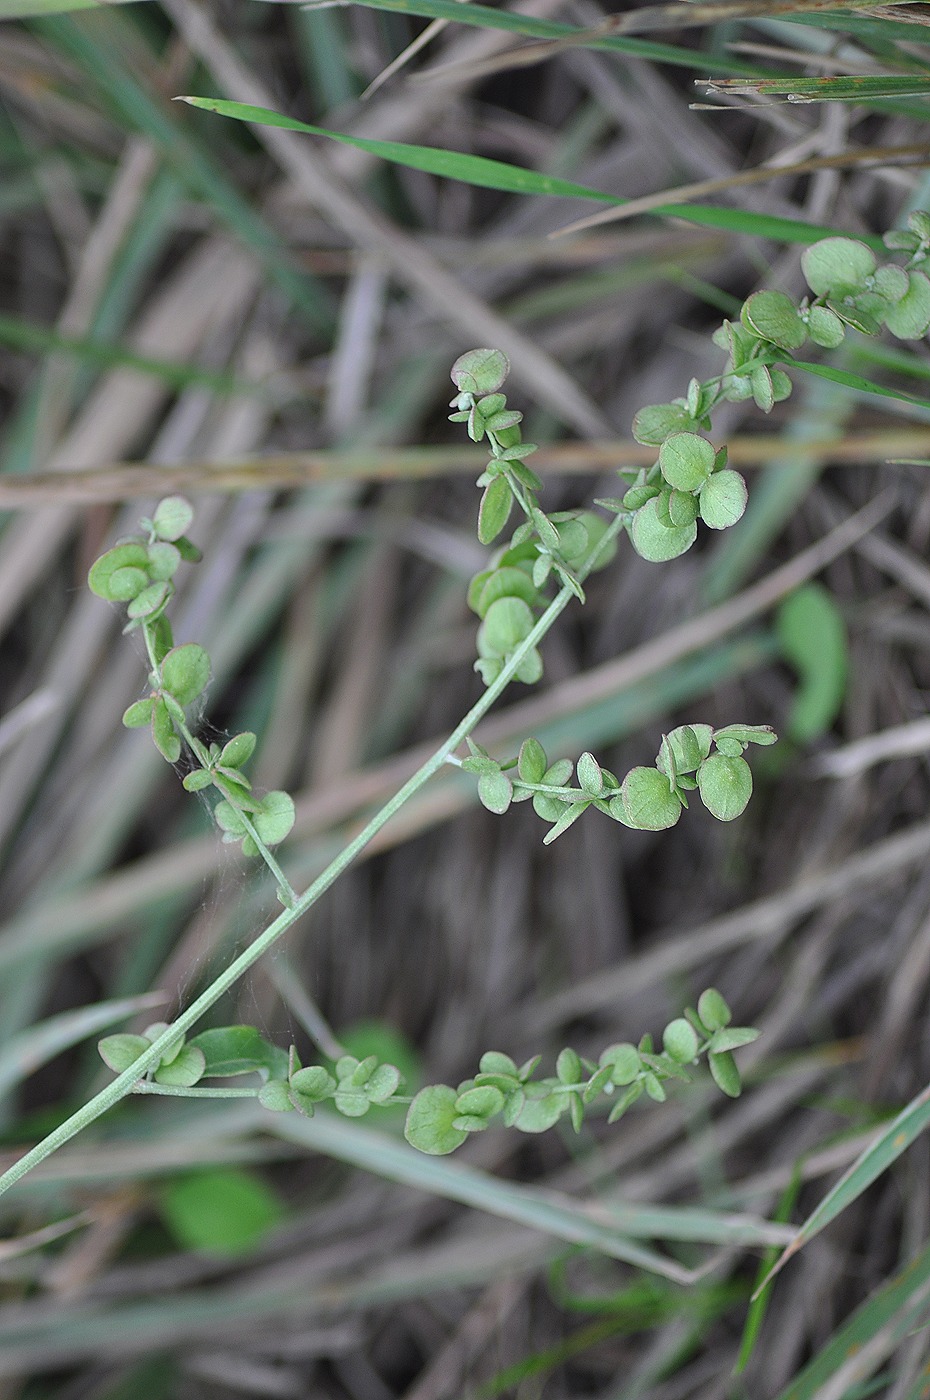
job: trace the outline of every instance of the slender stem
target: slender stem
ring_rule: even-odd
[[[562,588],[495,679],[444,743],[424,763],[307,888],[290,909],[284,909],[175,1021],[122,1073],[0,1176],[0,1195],[8,1190],[30,1171],[135,1089],[141,1076],[158,1065],[165,1050],[182,1032],[186,1033],[330,887],[398,811],[431,778],[490,709],[514,677],[528,654],[536,647],[574,596],[567,586]],[[605,548],[622,529],[622,516],[616,516],[585,560],[578,576],[586,577]]]
[[[192,1098],[230,1099],[235,1098],[257,1098],[260,1090],[256,1087],[187,1087],[159,1084],[153,1081],[142,1080],[133,1086],[131,1092],[137,1094]]]
[[[297,892],[294,890],[279,864],[260,836],[254,824],[245,812],[239,813],[248,834],[254,843],[263,861],[277,882],[279,895],[282,903],[287,908],[293,908],[298,898]]]

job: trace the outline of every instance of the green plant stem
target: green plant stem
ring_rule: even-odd
[[[136,1094],[192,1098],[226,1099],[241,1098],[258,1098],[259,1088],[239,1087],[185,1087],[159,1084],[153,1081],[141,1080],[132,1087],[131,1093]]]
[[[142,1075],[159,1065],[162,1055],[181,1033],[186,1033],[263,955],[322,896],[404,804],[442,767],[451,753],[465,740],[513,679],[527,655],[537,646],[575,595],[566,585],[556,596],[495,679],[448,738],[375,815],[295,901],[291,908],[283,910],[177,1019],[131,1065],[0,1176],[0,1196],[34,1168],[134,1090]],[[587,577],[602,552],[622,529],[622,518],[615,516],[579,571],[580,578]]]

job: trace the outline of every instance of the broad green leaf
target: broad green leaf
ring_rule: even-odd
[[[732,821],[745,810],[752,794],[752,775],[749,766],[744,759],[717,753],[706,759],[699,769],[697,776],[699,791],[704,805],[719,821]]]
[[[499,568],[487,575],[476,601],[475,610],[483,619],[492,603],[503,597],[516,597],[531,605],[537,601],[539,594],[529,575],[521,569],[513,566]]]
[[[96,560],[88,573],[88,586],[97,596],[110,601],[125,601],[134,596],[139,590],[124,592],[119,589],[113,591],[112,578],[118,571],[129,570],[141,573],[143,581],[140,587],[147,582],[148,551],[140,542],[128,542],[113,547]]]
[[[188,1088],[194,1086],[204,1074],[205,1058],[200,1050],[190,1045],[183,1045],[168,1063],[162,1062],[156,1071],[154,1076],[156,1083]]]
[[[819,346],[830,349],[837,348],[845,337],[845,328],[840,318],[826,306],[816,305],[810,308],[808,316],[808,329],[811,339]]]
[[[732,1098],[739,1097],[741,1089],[741,1081],[739,1071],[731,1052],[724,1051],[720,1053],[708,1053],[708,1061],[712,1077],[723,1093]]]
[[[128,1069],[142,1053],[149,1049],[151,1042],[144,1036],[126,1033],[118,1033],[103,1038],[98,1043],[98,1051],[108,1067],[118,1074]]]
[[[709,988],[701,993],[698,1003],[698,1015],[703,1025],[711,1032],[722,1029],[730,1024],[732,1017],[730,1008],[720,993],[714,988]]]
[[[695,772],[703,760],[707,758],[711,750],[713,731],[711,726],[705,724],[681,725],[664,737],[671,749],[676,773],[687,774]],[[656,760],[656,767],[668,777],[672,776],[660,761],[662,749]]]
[[[153,703],[151,722],[153,742],[166,760],[171,763],[176,763],[181,755],[181,744],[163,697],[158,697]]]
[[[236,735],[224,745],[219,757],[219,763],[224,766],[237,769],[242,767],[248,760],[254,751],[257,742],[255,733],[246,731]]]
[[[660,404],[643,407],[634,416],[632,429],[635,440],[644,445],[660,446],[670,434],[674,432],[693,430],[697,425],[685,407],[681,405],[671,404]]]
[[[224,1077],[257,1071],[266,1073],[273,1078],[283,1078],[287,1075],[288,1057],[285,1051],[263,1039],[252,1025],[234,1025],[208,1029],[191,1038],[188,1043],[202,1052],[205,1060],[204,1074],[208,1077]]]
[[[173,648],[162,661],[161,672],[163,688],[182,706],[187,706],[203,692],[210,678],[210,658],[204,648],[194,643],[189,643]]]
[[[154,580],[165,581],[172,578],[181,562],[181,556],[176,546],[165,541],[158,541],[148,547],[148,572]]]
[[[523,1105],[513,1125],[519,1131],[532,1134],[548,1131],[568,1110],[568,1098],[566,1094],[550,1092],[536,1095],[528,1087]]]
[[[639,830],[663,830],[675,825],[681,815],[682,807],[679,798],[671,791],[667,777],[654,768],[636,767],[627,774],[621,785],[620,795],[610,802],[610,812],[627,825]]]
[[[914,271],[909,274],[909,285],[905,295],[885,314],[885,325],[898,339],[920,339],[925,335],[930,324],[930,280],[922,272]]]
[[[484,640],[494,653],[502,656],[513,652],[532,630],[534,625],[534,617],[528,605],[519,598],[507,597],[496,600],[489,608],[481,628]]]
[[[663,1033],[663,1046],[666,1053],[679,1064],[688,1064],[694,1062],[698,1052],[698,1037],[690,1023],[683,1018],[677,1018],[668,1024]]]
[[[290,1082],[292,1089],[315,1104],[325,1101],[333,1095],[337,1087],[337,1080],[321,1066],[310,1066],[296,1071],[291,1075]]]
[[[149,696],[132,704],[127,708],[122,717],[122,724],[129,729],[146,727],[150,723],[154,704],[154,697]]]
[[[701,489],[699,496],[699,510],[701,518],[709,528],[719,530],[729,528],[741,519],[746,509],[748,494],[744,478],[740,473],[730,469],[713,473]]]
[[[283,841],[292,829],[295,819],[295,809],[293,800],[287,792],[277,790],[268,793],[261,801],[261,809],[254,814],[253,820],[257,833],[266,846],[276,845]],[[250,836],[246,836],[243,841],[243,850],[246,855],[259,854]]]
[[[483,774],[478,781],[478,796],[482,804],[487,810],[500,815],[507,811],[511,803],[513,795],[513,787],[506,775],[498,771],[493,773]]]
[[[692,492],[701,488],[714,469],[715,453],[711,443],[696,434],[688,432],[679,432],[671,435],[663,442],[659,454],[659,463],[663,476],[670,486],[682,491]]]
[[[637,553],[647,561],[655,563],[666,562],[683,554],[693,545],[697,537],[697,527],[695,523],[680,527],[663,525],[659,517],[656,503],[659,498],[651,498],[635,513],[631,529],[631,539]]]
[[[451,378],[461,392],[470,393],[474,395],[490,395],[502,385],[509,374],[510,366],[507,357],[498,349],[481,348],[466,352],[455,361],[451,371]]]
[[[794,303],[786,294],[778,291],[764,290],[751,295],[742,307],[741,318],[744,324],[762,339],[788,350],[794,350],[803,345],[807,337],[807,331]]]
[[[284,1206],[275,1192],[255,1173],[232,1168],[198,1172],[173,1181],[159,1192],[158,1203],[165,1225],[182,1248],[219,1255],[235,1255],[249,1252],[285,1218]]]
[[[456,1103],[458,1097],[454,1089],[444,1084],[424,1087],[414,1098],[407,1115],[404,1134],[408,1143],[419,1151],[431,1155],[445,1155],[453,1151],[466,1140],[468,1133],[452,1125],[458,1114]]]
[[[128,605],[127,615],[133,619],[150,617],[162,607],[170,595],[171,585],[166,581],[157,581],[152,583],[135,593]],[[136,572],[127,570],[120,573]]]
[[[776,631],[784,657],[797,673],[799,685],[788,719],[788,736],[796,742],[809,743],[827,732],[838,716],[846,693],[849,665],[849,657],[846,624],[831,594],[819,583],[811,582],[796,590],[783,601],[777,612]]]
[[[841,237],[833,237],[818,241],[802,254],[802,270],[811,290],[819,297],[841,297],[863,290],[866,282],[876,271],[876,259],[871,250],[859,240]]]
[[[194,517],[193,508],[185,498],[180,496],[171,496],[160,501],[154,514],[152,522],[159,539],[173,542],[186,533]]]
[[[541,744],[534,738],[530,737],[525,740],[521,746],[518,763],[518,770],[520,778],[527,783],[541,783],[547,767],[547,757]]]

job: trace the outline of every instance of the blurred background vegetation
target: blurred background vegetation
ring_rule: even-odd
[[[292,882],[307,881],[479,693],[465,584],[486,556],[473,535],[481,455],[446,423],[450,362],[471,344],[501,345],[512,359],[511,404],[524,410],[552,510],[617,491],[613,469],[647,459],[628,433],[634,411],[720,369],[710,333],[759,284],[803,292],[798,258],[811,226],[873,237],[930,202],[926,6],[797,16],[783,3],[672,6],[609,25],[597,0],[537,0],[455,23],[438,0],[316,9],[246,0],[166,0],[65,14],[46,0],[0,4],[0,397],[0,842],[0,1130],[7,1163],[80,1103],[106,1076],[93,1045],[99,1033],[171,1016],[274,908],[274,889],[219,842],[206,809],[120,714],[143,689],[143,661],[83,582],[90,560],[167,490],[192,496],[205,563],[186,574],[174,614],[178,639],[203,641],[215,661],[206,737],[252,728],[260,735],[256,782],[296,792],[299,822],[281,857]],[[548,850],[527,806],[494,819],[455,773],[435,781],[217,1015],[308,1051],[304,999],[311,994],[352,1050],[394,1059],[417,1084],[465,1077],[483,1050],[590,1053],[659,1026],[711,982],[763,1037],[742,1056],[749,1088],[736,1106],[701,1088],[582,1134],[476,1136],[450,1165],[395,1154],[403,1118],[348,1126],[268,1115],[249,1105],[130,1100],[0,1202],[0,1396],[28,1400],[518,1397],[689,1400],[928,1395],[928,1141],[922,1137],[788,1266],[745,1332],[763,1249],[739,1242],[736,1213],[800,1222],[866,1143],[930,1078],[929,564],[930,407],[808,380],[766,420],[752,406],[725,404],[714,425],[750,478],[750,510],[738,527],[661,569],[625,550],[545,642],[546,679],[536,692],[519,685],[478,736],[502,754],[533,731],[554,756],[592,748],[616,772],[653,758],[663,729],[687,720],[773,724],[784,742],[754,759],[756,794],[744,819],[722,827],[696,806],[673,832],[636,834],[591,816]],[[479,189],[296,134],[251,129],[171,101],[190,92],[262,104],[335,131],[492,157],[666,209],[550,240],[548,235],[601,205]],[[930,357],[861,342],[834,361],[920,399]],[[712,1209],[696,1239],[668,1239],[652,1206]],[[805,78],[806,106],[757,93],[756,78]],[[830,534],[876,500],[871,527]],[[706,98],[706,77],[745,79]],[[825,76],[855,80],[822,101]],[[423,47],[378,81],[418,35]]]

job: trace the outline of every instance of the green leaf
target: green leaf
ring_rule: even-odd
[[[274,1112],[288,1112],[293,1110],[295,1106],[291,1099],[289,1084],[285,1079],[271,1079],[263,1083],[259,1091],[258,1100],[262,1107]]]
[[[732,1014],[728,1005],[720,993],[714,988],[709,988],[701,993],[698,1003],[698,1015],[702,1023],[710,1033],[719,1030],[729,1025],[732,1018]]]
[[[188,1043],[205,1055],[205,1077],[227,1077],[256,1071],[264,1073],[273,1078],[286,1078],[289,1059],[285,1051],[263,1039],[252,1025],[233,1025],[208,1029],[193,1037]]]
[[[312,1066],[296,1070],[290,1077],[290,1085],[293,1090],[314,1104],[322,1102],[333,1096],[337,1087],[337,1080],[321,1066]]]
[[[128,542],[113,547],[96,560],[88,573],[88,586],[95,595],[109,601],[126,601],[134,596],[139,589],[125,592],[118,582],[114,592],[113,575],[125,569],[141,572],[144,581],[142,585],[147,581],[148,551],[140,542]]]
[[[713,1053],[718,1053],[737,1049],[756,1040],[760,1033],[757,1029],[745,1027],[733,1027],[716,1031],[711,1040],[709,1048]]]
[[[714,470],[715,454],[712,444],[695,433],[679,432],[669,436],[661,446],[659,454],[659,463],[663,476],[669,485],[679,490],[690,492],[700,489]]]
[[[662,524],[657,511],[657,498],[651,498],[635,513],[631,529],[631,539],[637,553],[648,562],[661,563],[678,557],[691,548],[697,537],[697,526],[693,522],[690,526],[670,527]]]
[[[829,349],[837,348],[845,338],[845,327],[840,318],[826,306],[816,305],[810,308],[808,315],[808,330],[812,341],[819,346]]]
[[[488,610],[481,628],[484,640],[493,653],[504,656],[513,652],[532,630],[534,625],[534,616],[528,605],[521,598],[507,597],[496,600]]]
[[[218,763],[223,766],[236,769],[241,768],[251,756],[256,746],[256,734],[246,731],[236,735],[224,745],[219,756]]]
[[[149,577],[147,572],[142,568],[131,566],[115,569],[108,579],[109,597],[112,601],[131,602],[149,587]]]
[[[480,348],[464,353],[455,362],[451,371],[451,378],[461,392],[480,395],[493,393],[503,384],[509,374],[510,366],[505,354],[497,349]]]
[[[634,416],[632,428],[634,439],[641,444],[657,446],[661,445],[669,435],[675,432],[691,430],[697,426],[687,409],[678,404],[660,404],[643,407]]]
[[[404,1132],[407,1142],[416,1149],[430,1155],[445,1155],[452,1152],[466,1140],[468,1133],[453,1126],[453,1120],[458,1116],[456,1091],[445,1084],[425,1087],[415,1096],[408,1112]]]
[[[182,706],[187,706],[203,692],[210,679],[210,658],[204,648],[194,643],[189,643],[173,648],[162,661],[161,671],[163,688]]]
[[[909,275],[909,286],[903,297],[887,311],[884,320],[886,326],[898,339],[920,339],[925,335],[930,324],[930,280],[920,271],[912,271]]]
[[[492,603],[503,597],[518,597],[530,606],[538,600],[538,591],[529,575],[522,569],[513,566],[499,568],[487,575],[476,600],[474,609],[483,619]]]
[[[525,740],[521,747],[518,762],[518,772],[521,779],[526,783],[531,783],[535,784],[543,782],[547,766],[547,758],[544,750],[537,739],[530,737]]]
[[[169,1063],[162,1062],[156,1071],[154,1077],[157,1083],[182,1087],[193,1087],[203,1075],[205,1066],[205,1057],[200,1050],[188,1044],[183,1046]]]
[[[745,511],[748,498],[747,488],[741,473],[728,469],[713,474],[702,486],[699,497],[699,509],[702,520],[710,528],[718,530],[728,528],[739,521]]]
[[[847,631],[845,622],[831,594],[820,583],[812,582],[801,587],[787,597],[779,607],[776,620],[776,631],[783,655],[798,675],[799,686],[788,718],[788,734],[796,743],[808,743],[820,737],[829,730],[840,712],[846,692],[849,666]]]
[[[638,767],[631,770],[624,778],[619,796],[611,801],[610,808],[612,815],[621,807],[625,824],[640,830],[663,830],[675,825],[681,815],[682,805],[676,794],[671,791],[667,777],[654,768]]]
[[[638,1076],[642,1068],[642,1063],[639,1052],[635,1046],[629,1043],[624,1042],[610,1045],[599,1056],[600,1067],[610,1067],[611,1082],[619,1087],[631,1084]]]
[[[489,1085],[471,1088],[458,1095],[456,1101],[456,1109],[458,1114],[488,1119],[501,1112],[504,1106],[504,1095],[499,1089]]]
[[[544,1091],[540,1085],[529,1087],[522,1107],[513,1125],[519,1131],[533,1134],[548,1131],[568,1110],[568,1095]]]
[[[507,811],[511,803],[513,795],[513,787],[506,775],[498,771],[494,773],[483,774],[478,780],[478,796],[482,804],[487,810],[500,815]]]
[[[711,726],[705,724],[681,725],[664,737],[671,749],[676,773],[681,774],[693,773],[710,753],[713,739],[713,731]],[[661,749],[656,761],[656,767],[670,779],[671,775],[660,761]]]
[[[727,1052],[709,1054],[708,1059],[710,1070],[713,1078],[718,1087],[729,1097],[739,1097],[741,1090],[741,1081],[739,1071],[731,1053]]]
[[[118,1033],[102,1038],[98,1043],[98,1051],[108,1067],[117,1073],[122,1073],[134,1063],[142,1053],[150,1048],[151,1042],[144,1036],[126,1033]]]
[[[396,1066],[385,1063],[377,1066],[365,1084],[365,1092],[370,1102],[381,1105],[396,1093],[402,1082],[402,1077],[400,1071]]]
[[[171,595],[171,585],[166,581],[158,581],[150,584],[135,595],[129,603],[127,609],[127,615],[133,619],[138,619],[150,617],[161,609]]]
[[[743,306],[741,316],[742,323],[762,339],[788,350],[800,349],[807,337],[807,331],[794,303],[786,294],[778,291],[761,291],[750,296]]]
[[[819,297],[842,297],[863,290],[866,282],[876,271],[876,259],[871,250],[861,241],[842,237],[834,237],[821,240],[805,250],[802,256],[802,270],[811,290]]]
[[[162,540],[173,542],[186,533],[194,517],[193,508],[185,498],[180,496],[173,496],[161,500],[156,508],[152,521],[156,535]]]
[[[296,815],[293,800],[287,792],[276,790],[267,794],[261,801],[261,808],[254,815],[253,822],[259,836],[266,846],[277,845],[287,837],[293,827]],[[250,837],[246,836],[243,842],[243,849],[246,855],[258,854]]]
[[[180,553],[175,545],[165,542],[156,542],[148,547],[148,567],[149,573],[153,579],[163,581],[171,579],[179,566],[181,561]]]
[[[176,763],[180,757],[181,744],[163,697],[159,696],[153,703],[151,721],[153,741],[166,760],[171,763]]]
[[[221,1255],[236,1255],[249,1252],[284,1219],[284,1207],[276,1193],[256,1174],[233,1168],[223,1168],[199,1172],[174,1180],[159,1193],[159,1208],[165,1224],[178,1244],[185,1249]]]
[[[478,540],[485,545],[490,545],[504,529],[510,516],[513,498],[509,484],[504,477],[495,477],[484,490],[479,508],[478,521]]]
[[[131,729],[146,727],[151,720],[155,697],[149,696],[132,704],[127,708],[122,717],[122,722],[124,726]]]
[[[729,757],[717,752],[706,759],[699,769],[697,776],[701,798],[705,806],[719,821],[732,821],[745,810],[752,794],[752,775],[748,764],[741,757]]]
[[[699,1044],[697,1035],[690,1023],[683,1018],[677,1018],[668,1024],[663,1033],[663,1046],[665,1051],[675,1063],[684,1064],[692,1063],[697,1057]]]

